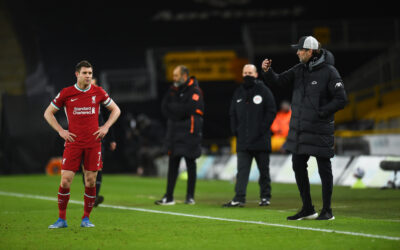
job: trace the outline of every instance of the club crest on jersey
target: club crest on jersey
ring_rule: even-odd
[[[95,104],[96,102],[96,96],[92,96],[92,103]]]

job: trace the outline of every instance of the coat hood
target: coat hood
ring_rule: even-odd
[[[321,53],[322,52],[320,57],[316,57],[312,59],[311,60],[311,61],[306,64],[309,70],[311,71],[315,68],[317,68],[323,64],[325,63],[330,65],[334,66],[335,60],[333,54],[329,51],[325,49],[321,49]]]

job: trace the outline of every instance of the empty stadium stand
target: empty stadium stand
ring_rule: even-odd
[[[343,78],[351,100],[346,109],[337,114],[336,121],[338,127],[347,131],[351,129],[398,129],[398,79],[399,58],[390,56],[398,53],[400,33],[399,21],[394,10],[368,7],[356,15],[351,11],[334,5],[328,14],[311,5],[292,3],[267,3],[259,0],[249,1],[184,1],[147,2],[133,8],[117,4],[113,5],[92,1],[47,2],[22,0],[2,0],[0,7],[0,91],[18,94],[16,98],[7,97],[7,104],[29,105],[33,102],[37,104],[26,107],[20,107],[22,114],[30,114],[29,123],[40,132],[36,134],[45,137],[52,143],[54,132],[44,128],[42,113],[44,107],[60,89],[74,82],[74,65],[85,58],[93,63],[95,76],[114,86],[108,86],[111,95],[115,94],[124,115],[115,125],[120,148],[113,154],[108,171],[120,172],[129,171],[123,151],[127,143],[125,135],[129,113],[133,116],[144,113],[157,120],[164,121],[160,111],[160,98],[170,83],[166,78],[166,68],[163,63],[164,55],[170,51],[210,51],[231,50],[236,52],[240,58],[259,66],[265,57],[274,58],[274,69],[278,72],[284,71],[299,61],[289,45],[297,41],[299,36],[311,34],[320,39],[324,47],[332,51],[336,59],[336,65]],[[236,80],[200,82],[205,98],[204,147],[217,144],[219,148],[229,147],[231,138],[228,111],[232,94],[238,84]],[[0,172],[8,173],[26,171],[39,172],[44,159],[35,158],[38,152],[28,149],[34,145],[30,142],[21,141],[21,145],[29,145],[19,151],[20,160],[0,161],[6,170],[0,168]],[[3,108],[1,114],[1,126],[2,149],[4,153],[6,141],[12,142],[13,131],[20,132],[19,127],[11,124],[19,121],[14,114],[6,113]],[[283,99],[290,99],[290,94],[273,89],[278,104]],[[135,99],[128,99],[135,95],[117,95],[125,91],[145,91]],[[380,61],[378,72],[372,73],[367,63]],[[28,162],[35,162],[32,170],[22,169]],[[7,144],[7,153],[17,148],[17,144]],[[60,153],[42,152],[47,158]],[[150,84],[152,80],[155,86],[147,89],[146,83]],[[366,64],[364,70],[359,67]]]

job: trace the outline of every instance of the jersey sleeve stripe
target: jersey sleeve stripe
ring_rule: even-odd
[[[112,101],[111,97],[110,99],[109,97],[104,103],[103,101],[103,105],[106,107],[110,105]]]
[[[60,110],[60,108],[56,106],[53,102],[53,100],[51,103],[53,106],[54,107],[58,110]]]
[[[107,105],[105,104],[109,102],[111,98],[109,96],[103,103],[105,105]]]

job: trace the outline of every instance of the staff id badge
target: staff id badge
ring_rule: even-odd
[[[253,102],[256,104],[260,104],[262,101],[262,97],[259,95],[257,95],[253,97]]]

